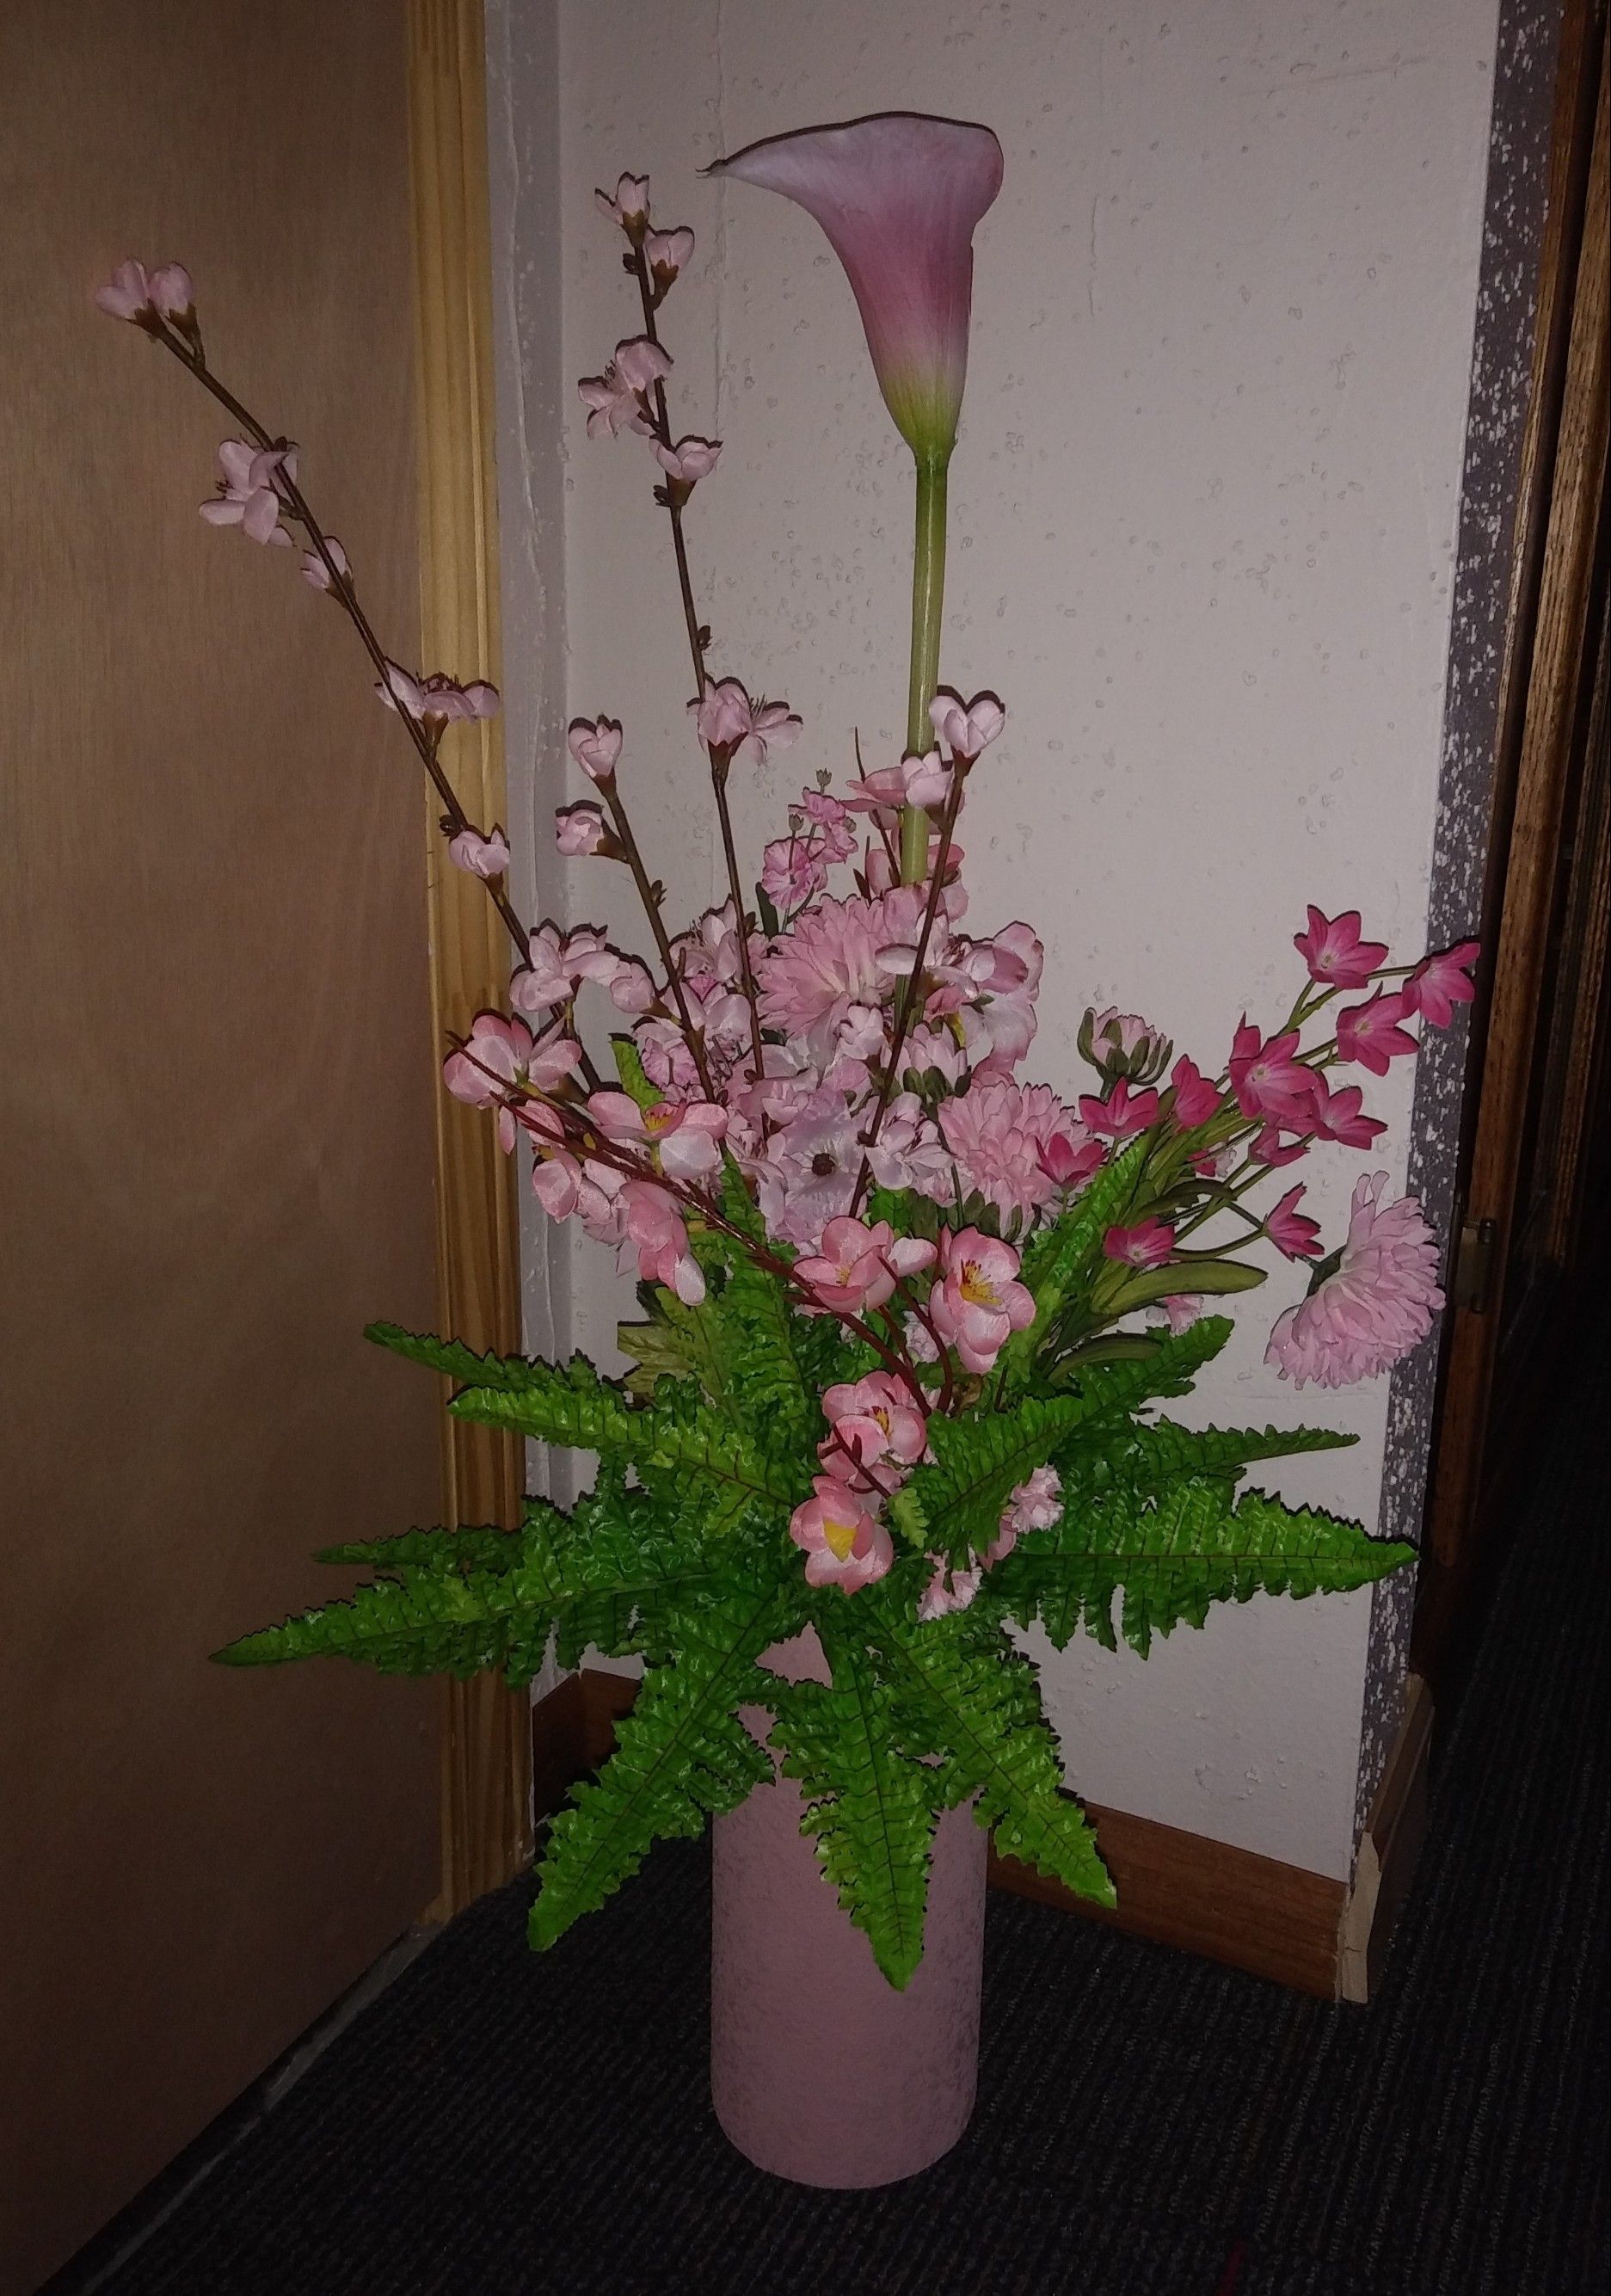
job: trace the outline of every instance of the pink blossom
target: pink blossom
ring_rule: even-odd
[[[1264,1359],[1301,1389],[1311,1379],[1322,1387],[1338,1387],[1379,1374],[1425,1338],[1444,1300],[1436,1281],[1438,1253],[1435,1239],[1416,1199],[1406,1197],[1386,1205],[1380,1201],[1389,1176],[1380,1172],[1362,1177],[1354,1188],[1348,1238],[1330,1272],[1320,1275],[1306,1299],[1277,1320]]]
[[[1026,1056],[1037,1029],[1035,1007],[1043,964],[1043,946],[1027,923],[1014,922],[998,931],[991,939],[975,944],[976,951],[989,955],[989,967],[974,983],[981,1003],[964,1016],[963,1028],[969,1052],[977,1060],[981,1054],[1006,1070]]]
[[[648,1133],[663,1172],[678,1181],[688,1182],[711,1177],[721,1167],[720,1144],[728,1128],[727,1111],[716,1103],[702,1101],[658,1103],[647,1112]]]
[[[571,722],[568,731],[568,744],[572,758],[596,783],[605,786],[612,784],[624,739],[620,723],[601,717],[592,721],[580,718]]]
[[[614,196],[601,190],[595,191],[595,200],[601,209],[632,236],[637,236],[650,216],[649,177],[624,174],[619,178]]]
[[[1048,1464],[1034,1471],[1026,1480],[1014,1488],[1001,1520],[1001,1533],[981,1559],[988,1563],[1002,1559],[1011,1542],[1026,1533],[1053,1527],[1063,1513],[1060,1478],[1056,1469]],[[1008,1547],[1002,1546],[1002,1539],[1011,1534]]]
[[[1308,906],[1308,931],[1294,937],[1294,946],[1305,959],[1312,980],[1333,988],[1352,989],[1362,986],[1383,964],[1388,953],[1386,945],[1364,941],[1361,936],[1361,918],[1359,911],[1345,912],[1329,921],[1318,907]]]
[[[977,1594],[983,1574],[978,1567],[954,1568],[939,1557],[932,1557],[936,1566],[931,1579],[918,1601],[917,1615],[920,1621],[927,1623],[970,1607]]]
[[[905,803],[934,808],[944,805],[950,793],[952,769],[943,762],[940,751],[936,749],[920,757],[910,757],[903,760],[900,769]]]
[[[1110,1226],[1103,1239],[1103,1253],[1110,1259],[1146,1271],[1167,1263],[1175,1246],[1174,1228],[1150,1216],[1133,1226]]]
[[[965,379],[972,279],[972,233],[1001,187],[1002,161],[997,138],[985,127],[911,114],[893,113],[767,139],[717,163],[713,171],[774,190],[805,208],[821,225],[846,270],[859,308],[879,387],[898,429],[919,459],[945,455],[953,444]]]
[[[138,324],[154,314],[149,278],[144,265],[130,258],[119,264],[110,283],[95,290],[94,300],[102,312],[116,318]]]
[[[787,917],[824,889],[827,882],[827,862],[820,840],[792,835],[768,843],[764,849],[760,884],[778,911]]]
[[[712,750],[725,751],[732,763],[741,758],[757,767],[765,767],[770,750],[790,747],[800,733],[802,721],[783,704],[752,700],[739,679],[725,679],[709,684],[702,695],[688,705],[700,737]]]
[[[1204,1302],[1201,1295],[1171,1294],[1149,1305],[1146,1312],[1146,1320],[1150,1324],[1165,1325],[1172,1336],[1177,1336],[1198,1322],[1203,1312]]]
[[[1183,1056],[1176,1062],[1170,1076],[1174,1095],[1173,1113],[1176,1121],[1183,1129],[1195,1129],[1211,1120],[1220,1109],[1220,1096],[1217,1087],[1205,1077],[1190,1058]]]
[[[1128,1081],[1120,1076],[1105,1099],[1083,1095],[1078,1104],[1080,1115],[1091,1132],[1117,1143],[1148,1129],[1157,1119],[1160,1100],[1157,1091],[1149,1089],[1132,1095]]]
[[[661,1187],[649,1180],[628,1180],[618,1193],[625,1230],[624,1247],[636,1250],[639,1280],[669,1288],[686,1305],[699,1305],[706,1294],[705,1278],[691,1250],[683,1216],[674,1199]]]
[[[444,1084],[454,1096],[472,1106],[488,1106],[502,1099],[506,1086],[523,1079],[536,1041],[522,1021],[490,1010],[477,1013],[462,1049],[449,1054],[443,1063]]]
[[[1099,1013],[1087,1011],[1077,1037],[1081,1054],[1108,1078],[1138,1082],[1160,1072],[1171,1049],[1167,1039],[1140,1015],[1121,1013],[1115,1006]]]
[[[375,685],[376,696],[388,707],[428,726],[486,718],[495,716],[500,704],[497,689],[485,681],[474,681],[462,685],[439,671],[422,680],[388,660],[385,680]]]
[[[1443,952],[1427,956],[1411,973],[1402,991],[1405,1013],[1420,1013],[1430,1025],[1441,1029],[1451,1025],[1454,1004],[1472,1002],[1476,992],[1468,974],[1480,953],[1480,943],[1467,939]]]
[[[941,1339],[953,1347],[967,1371],[981,1374],[989,1371],[1012,1332],[1027,1328],[1034,1321],[1035,1307],[1032,1293],[1016,1280],[1021,1260],[1013,1246],[969,1228],[943,1231],[940,1250],[941,1275],[930,1292],[929,1316]]]
[[[895,1289],[896,1273],[888,1259],[895,1242],[893,1230],[886,1221],[868,1225],[848,1215],[829,1218],[822,1233],[822,1255],[797,1259],[794,1272],[827,1309],[854,1313],[882,1307]]]
[[[1042,1149],[1042,1166],[1059,1191],[1075,1191],[1084,1186],[1105,1161],[1107,1152],[1100,1141],[1091,1137],[1085,1126],[1077,1119],[1071,1119],[1068,1125],[1052,1135]]]
[[[597,856],[614,857],[620,849],[598,806],[584,801],[556,810],[556,846],[560,853],[569,857]]]
[[[976,1083],[965,1095],[945,1100],[938,1113],[941,1132],[956,1161],[965,1193],[984,1196],[1005,1219],[1034,1211],[1055,1193],[1057,1183],[1047,1165],[1046,1152],[1053,1139],[1073,1140],[1069,1128],[1078,1122],[1046,1086],[1020,1086],[1011,1082]]]
[[[316,589],[328,594],[333,590],[331,575],[324,558],[316,549],[309,549],[303,554],[300,570],[303,578]],[[347,554],[341,542],[332,535],[324,537],[324,548],[343,582],[349,581],[351,570]]]
[[[1283,1255],[1291,1259],[1314,1256],[1318,1251],[1319,1223],[1296,1209],[1305,1191],[1302,1184],[1285,1193],[1268,1214],[1264,1224],[1265,1233]]]
[[[1291,1127],[1307,1118],[1313,1072],[1296,1058],[1301,1036],[1296,1029],[1265,1042],[1245,1015],[1236,1032],[1229,1068],[1230,1079],[1242,1113],[1248,1118],[1267,1117]]]
[[[994,693],[983,693],[966,704],[950,689],[942,689],[929,704],[929,719],[938,740],[956,757],[972,761],[1001,734],[1005,722],[1005,709]]]
[[[890,826],[897,817],[905,796],[904,778],[901,766],[879,767],[850,784],[845,800],[848,812],[869,814]]]
[[[822,1447],[821,1455],[832,1473],[843,1474],[842,1448],[850,1450],[857,1465],[865,1472],[883,1465],[904,1471],[921,1458],[927,1445],[926,1415],[906,1383],[880,1370],[856,1382],[830,1386],[822,1396],[822,1410],[836,1435]]]
[[[495,828],[490,835],[484,835],[472,827],[466,827],[449,840],[447,850],[455,866],[487,882],[506,873],[510,865],[511,851],[502,829]]]
[[[158,266],[150,274],[149,286],[151,303],[159,315],[183,329],[186,321],[194,318],[194,291],[192,277],[185,266],[170,261]]]
[[[855,850],[856,840],[849,823],[846,805],[825,791],[809,787],[802,791],[797,808],[809,820],[822,839],[828,859],[835,864],[849,859]]]
[[[643,242],[643,252],[649,265],[657,303],[662,299],[691,259],[695,244],[695,234],[689,227],[678,227],[671,231],[650,233]]]
[[[1319,1070],[1312,1071],[1311,1110],[1304,1125],[1315,1138],[1367,1150],[1387,1128],[1385,1122],[1362,1114],[1362,1089],[1355,1085],[1332,1089]]]
[[[1361,1064],[1378,1076],[1386,1075],[1393,1057],[1414,1055],[1418,1048],[1415,1037],[1397,1024],[1409,1012],[1402,993],[1380,991],[1362,1004],[1344,1008],[1337,1016],[1337,1049],[1340,1060]]]
[[[663,470],[683,488],[690,489],[714,471],[722,450],[721,442],[690,436],[678,440],[673,448],[656,439],[651,451]]]
[[[1250,1144],[1247,1152],[1253,1160],[1271,1168],[1278,1168],[1300,1159],[1308,1152],[1310,1136],[1307,1130],[1288,1140],[1283,1138],[1280,1127],[1272,1121],[1265,1124]]]
[[[826,1089],[810,1093],[768,1143],[766,1156],[755,1168],[760,1207],[771,1234],[815,1253],[821,1242],[827,1251],[824,1229],[850,1211],[865,1152],[859,1139],[860,1120],[848,1111],[842,1093]]]
[[[589,437],[618,435],[624,429],[649,436],[653,428],[649,393],[670,372],[672,364],[667,355],[648,337],[642,337],[621,341],[601,376],[582,378],[577,390],[590,409],[586,426]]]
[[[216,526],[239,525],[248,537],[258,543],[289,546],[292,537],[279,522],[283,500],[274,483],[278,476],[295,481],[298,452],[294,447],[258,449],[242,440],[230,439],[219,445],[218,460],[223,474],[215,497],[200,506],[200,516]]]
[[[884,1577],[894,1562],[894,1548],[888,1532],[876,1521],[860,1496],[837,1476],[824,1473],[813,1478],[814,1496],[795,1510],[789,1523],[789,1538],[806,1553],[805,1576],[811,1586],[838,1585],[847,1595]]]

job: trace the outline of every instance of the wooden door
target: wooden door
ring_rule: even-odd
[[[11,0],[0,16],[0,299],[6,314],[0,443],[0,922],[3,1427],[4,1718],[0,1725],[1,2289],[31,2290],[267,2064],[433,1899],[439,1881],[435,1693],[336,1664],[241,1675],[208,1664],[223,1641],[340,1587],[311,1549],[440,1517],[438,1403],[430,1383],[362,1342],[367,1318],[434,1323],[433,1118],[420,787],[337,613],[297,578],[297,557],[201,523],[221,422],[170,358],[92,308],[91,291],[126,253],[189,263],[211,351],[254,402],[305,443],[303,479],[353,555],[380,626],[404,652],[419,643],[413,316],[403,12],[393,1]]]
[[[1565,15],[1534,367],[1505,668],[1484,941],[1487,990],[1475,1045],[1463,1210],[1417,1625],[1417,1664],[1436,1680],[1457,1665],[1492,1523],[1504,1513],[1530,1452],[1534,1419],[1582,1328],[1576,1308],[1604,1252],[1603,1201],[1591,1183],[1605,1143],[1607,764],[1607,58],[1604,0],[1573,0]]]

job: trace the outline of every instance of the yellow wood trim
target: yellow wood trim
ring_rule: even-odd
[[[423,668],[501,680],[483,0],[407,0],[406,44],[417,305],[421,571]],[[433,1912],[446,1917],[519,1869],[531,1857],[529,1702],[485,1676],[445,1686],[442,1765],[442,1895]],[[517,1349],[520,1337],[518,1231],[512,1171],[482,1112],[466,1109],[438,1087],[436,1117],[440,1329],[478,1348]],[[510,941],[479,882],[447,862],[435,806],[428,807],[427,864],[433,1042],[466,1027],[478,1009],[504,1004],[510,969]],[[514,1524],[522,1491],[521,1447],[513,1437],[445,1419],[445,1497],[449,1522]],[[470,818],[485,830],[507,822],[502,724],[496,719],[450,731],[443,758]]]

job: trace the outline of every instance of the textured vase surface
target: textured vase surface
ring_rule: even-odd
[[[987,1838],[966,1808],[944,1814],[936,1831],[923,1959],[905,1990],[897,1993],[879,1972],[865,1934],[854,1927],[798,1830],[804,1800],[795,1782],[779,1776],[713,1825],[712,2095],[717,2117],[728,2138],[758,2168],[805,2185],[845,2189],[879,2185],[914,2175],[943,2156],[966,2130],[977,2085]],[[810,1631],[769,1652],[764,1663],[789,1678],[829,1678],[819,1644]],[[756,1736],[765,1738],[771,1718],[754,1709],[744,1717]]]

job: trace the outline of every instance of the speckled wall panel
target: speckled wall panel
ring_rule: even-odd
[[[1520,460],[1533,365],[1538,257],[1542,231],[1561,8],[1558,0],[1504,0],[1499,24],[1490,155],[1442,745],[1442,758],[1427,946],[1441,948],[1477,930],[1488,849],[1498,710]],[[1428,1031],[1418,1068],[1408,1183],[1446,1243],[1451,1241],[1468,1040],[1467,1010],[1446,1034]],[[1375,1585],[1356,1800],[1356,1832],[1362,1832],[1401,1719],[1415,1587],[1408,1572]],[[1433,1426],[1437,1356],[1423,1348],[1393,1374],[1379,1523],[1380,1535],[1420,1543]]]

